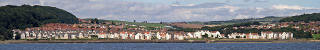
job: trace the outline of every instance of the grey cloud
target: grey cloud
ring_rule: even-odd
[[[241,0],[244,2],[269,2],[266,0]]]
[[[72,13],[76,15],[77,17],[82,18],[98,18],[112,20],[117,20],[134,21],[132,20],[143,21],[158,22],[162,21],[167,22],[189,21],[215,21],[226,20],[242,18],[257,18],[267,16],[288,16],[306,13],[309,13],[320,12],[320,10],[318,9],[306,9],[302,10],[286,9],[281,10],[272,8],[254,7],[245,7],[234,5],[233,5],[226,3],[205,3],[186,6],[174,6],[166,4],[156,4],[137,2],[130,2],[114,0],[46,0],[38,1],[40,0],[36,0],[31,2],[26,2],[24,3],[33,4],[42,4],[48,6],[52,6],[67,10],[67,11]],[[1,4],[21,5],[21,3],[13,3],[18,1],[4,0],[0,0],[2,2],[6,2]],[[18,0],[21,1],[27,1],[25,0]]]

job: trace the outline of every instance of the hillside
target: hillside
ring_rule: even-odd
[[[122,21],[118,20],[107,20],[99,19],[98,23],[99,21],[99,23],[104,22],[108,22],[121,23],[125,23],[131,25],[145,26],[148,27],[164,27],[165,25],[166,24],[154,23],[149,23],[135,22]],[[89,19],[83,19],[86,20],[95,20],[93,19],[87,18]]]
[[[302,21],[306,22],[315,21],[320,21],[320,13],[314,13],[310,14],[306,14],[295,16],[285,18],[280,20],[280,22],[297,22]]]
[[[36,5],[34,6],[26,5],[18,6],[10,5],[6,5],[8,6],[4,6],[0,7],[0,39],[10,39],[12,35],[11,30],[14,29],[22,29],[30,27],[37,27],[41,25],[41,24],[52,23],[69,23],[67,24],[77,23],[78,21],[76,17],[70,13],[64,10],[53,7],[45,6],[40,6]]]
[[[256,18],[242,19],[236,19],[224,21],[213,21],[200,23],[200,24],[211,25],[211,24],[220,25],[229,25],[237,23],[241,23],[252,22],[257,22],[268,23],[277,22],[285,17],[278,17],[270,16],[266,16],[268,17],[260,18]],[[188,22],[190,23],[194,23],[199,24],[199,23],[200,22]]]

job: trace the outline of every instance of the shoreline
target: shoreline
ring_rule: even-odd
[[[5,41],[0,41],[0,44],[8,44],[25,43],[305,43],[316,42],[320,42],[320,40],[207,40],[209,41],[203,40],[39,40],[35,41],[25,40],[7,40]]]

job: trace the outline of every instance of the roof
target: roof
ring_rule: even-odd
[[[216,33],[220,31],[218,31],[209,31],[212,33]]]
[[[268,34],[273,33],[272,31],[264,31],[266,32],[262,32],[260,33],[264,33]]]

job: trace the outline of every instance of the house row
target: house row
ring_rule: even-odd
[[[13,30],[14,33],[19,33],[17,34],[12,34],[15,36],[12,38],[16,38],[14,37],[19,36],[21,40],[22,39],[83,39],[87,38],[85,39],[90,39],[92,35],[97,35],[98,33],[107,32],[105,31],[79,31],[71,30],[65,31],[67,30],[61,31],[63,30],[49,31],[45,31],[33,30],[25,31],[17,30]]]
[[[24,31],[17,30],[13,31],[19,34],[13,34],[16,36],[20,36],[21,39],[90,39],[94,38],[105,39],[114,39],[133,40],[178,40],[193,39],[212,38],[221,38],[240,39],[291,39],[293,38],[293,34],[289,32],[273,32],[269,31],[265,32],[261,32],[261,36],[257,33],[232,33],[227,35],[227,38],[224,34],[220,34],[220,32],[218,31],[214,31],[202,30],[194,32],[173,31],[164,32],[158,31],[160,32],[144,31],[137,31],[133,32],[129,31],[113,32],[93,30],[89,31],[71,31],[73,30],[65,31],[58,30],[54,31]]]
[[[203,38],[202,36],[207,34],[209,38],[222,38],[225,36],[221,36],[220,32],[218,31],[206,31],[188,32],[179,31],[165,32],[153,32],[149,31],[133,32],[128,31],[116,32],[108,32],[107,34],[107,31],[95,31],[97,30],[89,31],[84,31],[74,30],[64,31],[60,30],[52,31],[46,31],[32,30],[24,31],[18,30],[14,30],[14,32],[19,34],[20,35],[14,34],[16,36],[20,36],[20,39],[89,39],[93,38],[108,39],[122,39],[139,40],[182,40],[194,38]]]
[[[274,32],[268,31],[266,32],[261,32],[261,34],[260,38],[263,39],[293,39],[293,33],[289,32]]]
[[[293,39],[293,33],[289,32],[275,32],[268,31],[264,32],[261,32],[260,36],[258,33],[234,33],[228,34],[228,38],[233,39]]]
[[[201,31],[197,31],[193,33],[193,36],[194,37],[190,36],[192,35],[192,33],[188,33],[188,34],[190,37],[194,38],[203,38],[203,35],[207,35],[209,39],[210,38],[225,38],[224,35],[220,34],[220,32],[218,31],[213,31],[203,30],[199,30]]]
[[[227,38],[234,39],[259,39],[259,37],[260,37],[258,33],[233,33],[226,35],[229,37]]]

